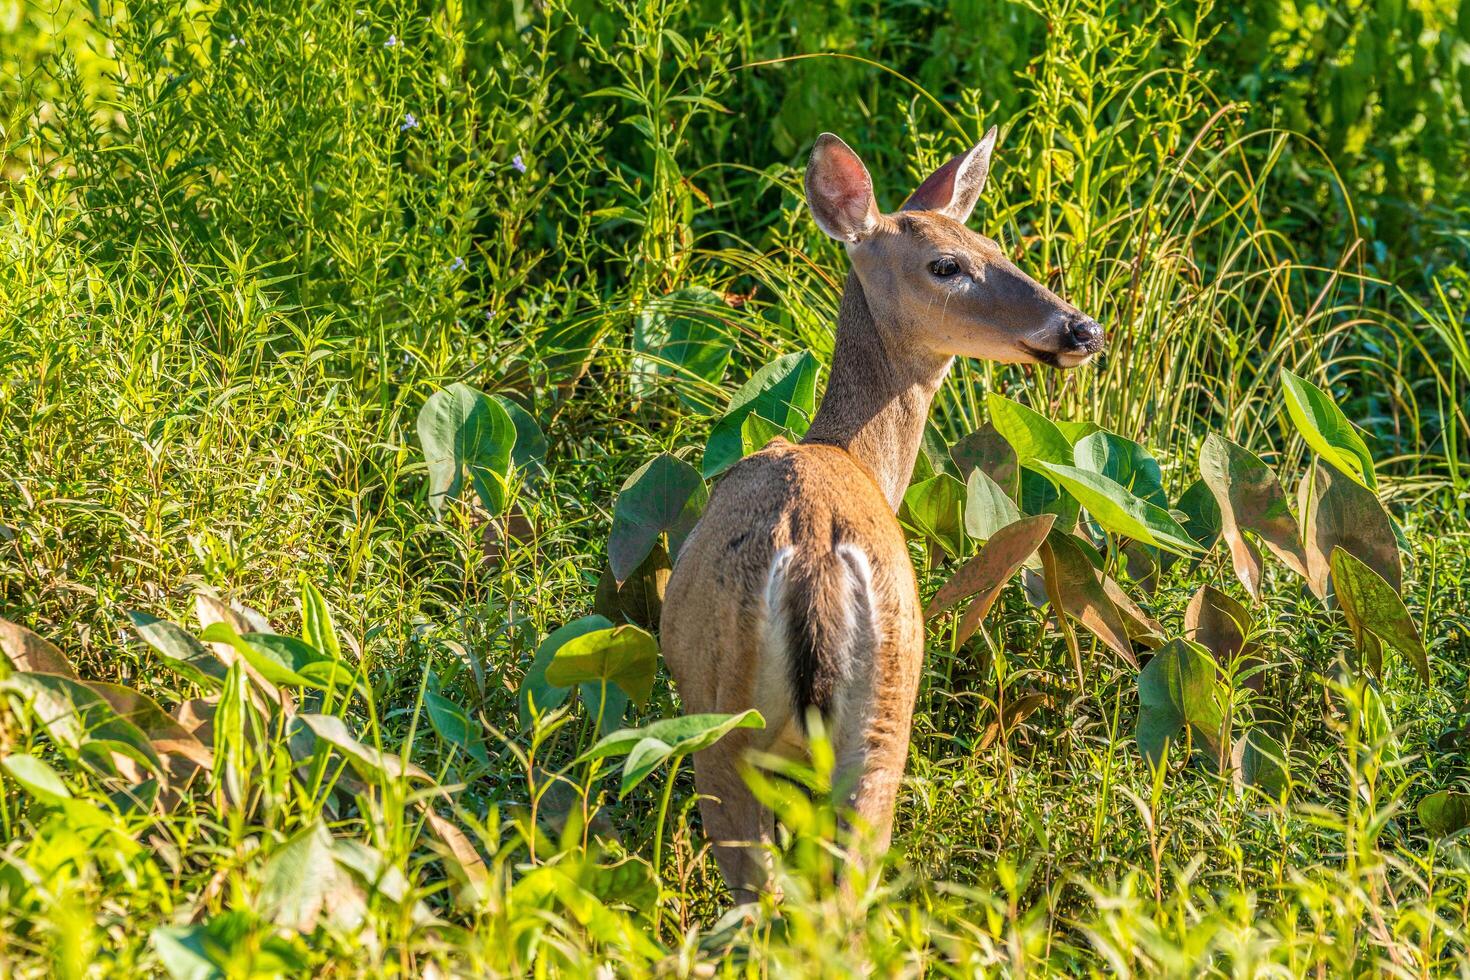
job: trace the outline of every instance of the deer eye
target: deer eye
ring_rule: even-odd
[[[959,266],[953,258],[945,257],[931,262],[928,267],[930,273],[939,278],[950,278],[959,273]]]

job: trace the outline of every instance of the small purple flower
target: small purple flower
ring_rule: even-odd
[[[519,173],[523,174],[527,172],[527,167],[520,153],[516,153],[511,162],[512,167]]]
[[[449,271],[458,271],[463,270],[466,266],[464,258],[460,256],[456,256],[449,267]]]
[[[383,47],[391,49],[400,46],[401,43],[395,34],[390,34]]]
[[[400,126],[400,132],[418,128],[420,124],[416,117],[411,112],[404,115],[404,120]]]
[[[486,321],[492,321],[495,315],[495,311],[487,309],[482,312]]]
[[[228,42],[230,47],[241,46],[245,44],[244,39],[232,33],[231,32]]]

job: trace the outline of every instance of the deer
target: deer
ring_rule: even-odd
[[[841,299],[827,386],[801,441],[779,438],[725,470],[676,558],[660,616],[661,645],[686,713],[736,713],[755,707],[767,722],[763,729],[737,729],[693,757],[703,828],[737,907],[779,891],[773,887],[775,815],[762,806],[741,773],[752,751],[797,757],[809,749],[809,725],[817,713],[830,740],[849,824],[865,833],[863,849],[849,849],[849,863],[881,855],[889,847],[925,650],[918,582],[896,513],[912,475],[931,404],[957,357],[1073,369],[1104,349],[1104,329],[1009,261],[998,243],[965,227],[988,177],[997,131],[992,127],[977,144],[934,170],[893,214],[880,213],[866,166],[845,142],[829,132],[817,138],[804,175],[805,202],[820,231],[844,244],[850,265]]]

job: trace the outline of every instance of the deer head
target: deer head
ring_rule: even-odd
[[[827,235],[844,242],[874,319],[895,341],[939,355],[972,357],[1010,363],[1041,363],[1064,368],[1079,366],[1105,347],[1101,326],[1016,267],[995,242],[965,227],[985,183],[997,131],[993,127],[974,147],[941,166],[916,189],[896,214],[879,213],[869,173],[855,152],[834,134],[823,134],[816,142],[804,177],[807,200],[817,224]]]

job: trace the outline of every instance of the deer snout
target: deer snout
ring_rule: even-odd
[[[1105,336],[1103,328],[1094,320],[1079,313],[1071,315],[1064,327],[1064,340],[1066,347],[1064,352],[1093,354],[1105,349]]]

